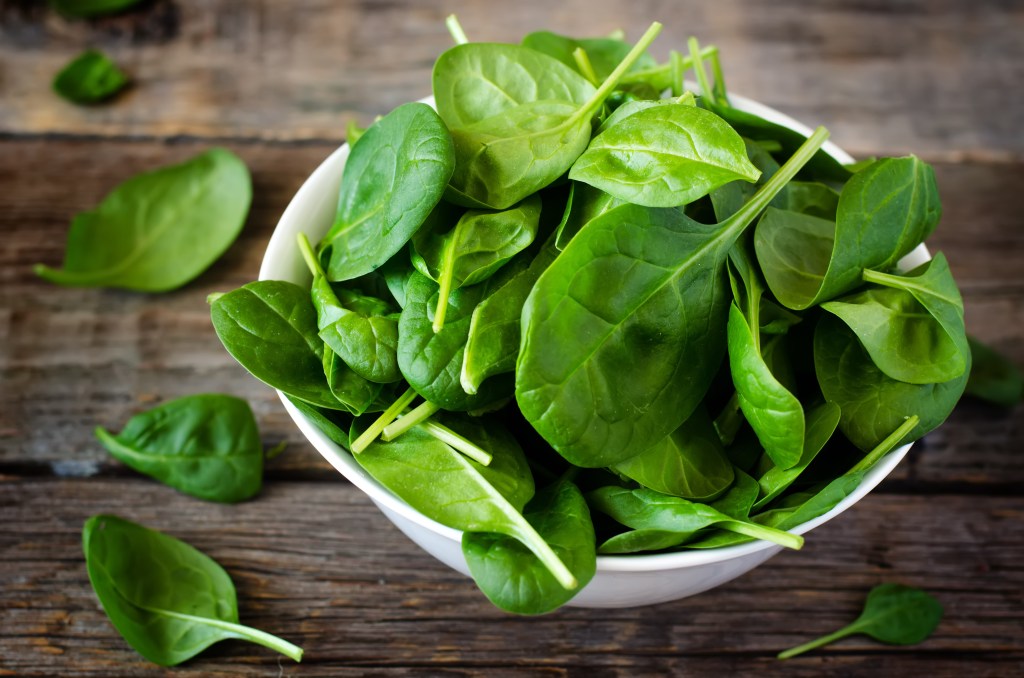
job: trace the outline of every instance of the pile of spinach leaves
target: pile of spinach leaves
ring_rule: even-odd
[[[473,576],[490,601],[510,612],[538,615],[564,604],[594,576],[597,553],[630,553],[717,547],[759,539],[798,549],[803,539],[787,531],[836,507],[885,454],[940,425],[965,390],[972,360],[959,292],[944,256],[905,271],[898,263],[934,230],[941,213],[933,170],[916,157],[886,158],[844,167],[821,149],[828,133],[820,127],[809,138],[730,105],[716,50],[691,43],[662,65],[646,51],[661,28],[655,23],[634,46],[617,37],[578,40],[545,32],[528,35],[520,45],[473,43],[454,25],[457,45],[439,56],[432,73],[436,110],[422,103],[403,104],[360,133],[346,163],[334,225],[316,247],[300,242],[313,284],[257,281],[211,300],[213,324],[226,349],[253,375],[282,392],[379,482],[428,517],[463,531],[463,550]],[[682,74],[692,68],[700,87],[688,93]]]

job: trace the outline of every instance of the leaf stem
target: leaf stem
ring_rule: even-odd
[[[640,82],[645,82],[647,78],[653,75],[658,75],[666,72],[671,73],[673,66],[671,61],[664,64],[650,68],[633,71],[626,74],[619,80],[620,84],[632,84]],[[712,45],[701,50],[700,55],[703,58],[708,58],[718,53],[718,48]],[[684,74],[687,69],[693,66],[693,59],[687,55],[682,55],[682,65]]]
[[[446,426],[433,421],[425,421],[420,424],[420,428],[436,439],[441,441],[473,460],[488,467],[494,458],[490,453]]]
[[[731,520],[720,522],[717,526],[723,529],[754,538],[772,542],[784,547],[796,550],[801,549],[804,543],[803,537],[781,530],[762,525],[740,521]]]
[[[828,644],[852,634],[856,631],[854,625],[850,625],[834,632],[779,653],[777,659],[787,659]]]
[[[596,87],[600,81],[586,51],[581,47],[577,47],[573,53],[573,57],[582,75]]]
[[[455,14],[451,14],[446,17],[445,22],[447,28],[454,41],[458,45],[467,44],[469,41]]]
[[[445,245],[445,249],[440,268],[438,298],[432,325],[433,332],[437,335],[443,328],[453,280],[456,234],[457,226],[449,235]]]
[[[442,408],[440,406],[429,401],[425,401],[406,414],[388,424],[383,430],[381,436],[383,440],[388,442],[393,440],[418,424],[422,423]]]
[[[395,401],[359,436],[352,442],[351,450],[354,454],[358,454],[365,450],[382,432],[386,426],[393,422],[398,415],[414,400],[417,394],[415,390],[410,387]]]
[[[245,639],[283,654],[297,662],[301,662],[303,652],[302,648],[269,633],[236,623],[229,622],[210,617],[191,615],[160,608],[154,608],[136,604],[140,608],[152,613],[212,627],[226,631],[236,638]]]
[[[866,470],[872,467],[879,459],[887,454],[893,449],[918,425],[920,420],[916,414],[908,418],[896,429],[855,465],[848,473],[854,473]]]
[[[717,49],[708,57],[711,63],[714,80],[713,90],[716,103],[727,106],[731,106],[728,97],[723,70],[721,65],[720,54]]]
[[[694,71],[701,89],[701,95],[704,97],[714,101],[714,92],[710,84],[701,54],[698,41],[695,37],[688,38],[688,46],[692,61]]]
[[[683,84],[685,67],[681,53],[674,49],[670,53],[671,79],[671,88],[673,97],[680,97],[683,92]]]
[[[874,283],[880,285],[897,289],[903,289],[906,282],[905,278],[869,269],[863,269],[862,278],[865,282]]]
[[[300,251],[305,262],[313,276],[325,276],[325,273],[305,233],[301,232],[297,234],[297,240]]]
[[[589,117],[604,101],[627,71],[643,54],[663,28],[662,24],[654,21],[630,51],[598,88],[589,101],[578,109],[574,115],[569,117],[563,125],[574,124],[574,120],[584,117]]]

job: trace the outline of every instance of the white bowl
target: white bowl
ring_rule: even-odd
[[[745,544],[709,550],[642,555],[598,556],[596,575],[568,605],[595,608],[647,605],[679,599],[711,589],[746,573],[779,552],[782,547],[762,540]],[[297,233],[304,232],[314,244],[327,232],[334,219],[341,178],[350,147],[343,143],[312,173],[286,208],[270,240],[259,275],[260,280],[285,280],[308,286],[311,278],[296,244]],[[363,470],[348,452],[327,438],[279,392],[283,405],[300,430],[325,459],[358,488],[365,492],[391,522],[423,549],[448,566],[468,576],[469,571],[461,551],[461,531],[448,528],[420,514],[390,492]],[[829,512],[789,531],[801,535],[841,514],[867,494],[889,474],[912,446],[906,445],[885,456],[866,476],[859,487]],[[736,107],[810,136],[812,130],[791,118],[757,102],[730,93],[730,102]],[[911,268],[931,258],[922,245],[900,263]],[[843,164],[853,162],[853,158],[829,141],[823,149]],[[698,91],[693,83],[687,83],[691,90]],[[422,100],[432,105],[432,97]]]

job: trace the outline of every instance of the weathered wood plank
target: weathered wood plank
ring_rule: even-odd
[[[248,398],[255,408],[267,444],[290,439],[296,448],[271,463],[274,471],[329,476],[334,473],[301,438],[271,391],[247,375],[223,349],[210,327],[205,297],[210,293],[234,288],[254,278],[276,220],[302,181],[331,150],[330,145],[276,146],[244,144],[232,146],[252,168],[256,188],[253,212],[239,241],[206,273],[182,290],[157,296],[107,290],[60,288],[36,278],[30,270],[33,262],[60,262],[68,221],[75,212],[89,208],[121,180],[144,169],[183,159],[205,147],[199,143],[47,141],[0,141],[0,230],[6,237],[0,253],[0,370],[5,388],[0,391],[0,463],[17,472],[73,474],[107,473],[118,470],[91,436],[97,424],[117,431],[128,417],[158,401],[198,392],[222,391]],[[1024,207],[1024,164],[938,164],[946,215],[931,245],[945,252],[964,291],[970,329],[1024,365],[1024,234],[1018,226]],[[1008,414],[966,404],[893,476],[921,483],[1013,484],[1024,480],[1018,451],[1024,444],[1024,407]]]
[[[1024,58],[1024,5],[1003,0],[973,2],[912,0],[876,3],[721,0],[712,6],[635,0],[626,11],[614,2],[525,0],[505,9],[479,0],[366,2],[360,1],[286,3],[244,0],[153,1],[123,15],[90,21],[68,21],[44,9],[41,3],[1,0],[0,9],[0,131],[20,134],[187,135],[273,139],[339,139],[350,115],[366,119],[429,93],[430,64],[451,42],[442,22],[448,12],[458,12],[469,35],[480,41],[517,41],[530,30],[547,29],[580,35],[605,33],[621,27],[634,38],[655,18],[666,25],[654,51],[662,59],[691,34],[722,46],[730,87],[814,124],[826,124],[839,142],[860,155],[912,152],[938,157],[1020,157],[1024,149],[1020,120],[1024,95],[1019,85]],[[131,73],[136,85],[111,105],[81,109],[58,99],[49,91],[48,82],[64,63],[87,45],[105,49]]]
[[[90,590],[80,552],[80,527],[91,513],[114,512],[185,539],[223,563],[238,585],[242,620],[303,645],[307,660],[299,667],[283,662],[288,675],[464,675],[475,671],[498,675],[704,675],[726,671],[733,675],[813,675],[828,671],[851,674],[920,675],[1012,675],[1024,657],[1024,498],[995,498],[870,496],[849,513],[810,534],[804,552],[784,553],[739,580],[694,598],[653,607],[619,610],[567,609],[545,617],[528,619],[503,614],[489,605],[470,582],[431,559],[393,528],[358,490],[344,483],[272,483],[260,500],[229,507],[193,500],[137,479],[34,480],[0,479],[0,499],[5,517],[0,528],[0,670],[19,675],[152,675],[158,673],[128,649],[106,621]],[[857,615],[867,589],[883,581],[898,581],[930,590],[947,608],[946,618],[930,641],[911,648],[889,648],[859,637],[843,641],[832,650],[782,664],[771,658],[780,650],[849,622]],[[219,645],[174,675],[278,675],[278,658],[260,648],[230,641]]]

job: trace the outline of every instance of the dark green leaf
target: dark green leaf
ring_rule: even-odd
[[[99,102],[109,98],[123,89],[128,83],[128,78],[117,66],[114,62],[101,52],[94,50],[87,50],[66,65],[55,77],[53,84],[54,91],[62,97],[74,103],[87,104]]]
[[[1019,370],[1005,357],[975,338],[968,336],[973,362],[966,389],[966,394],[1006,408],[1012,408],[1024,398],[1024,381]]]

